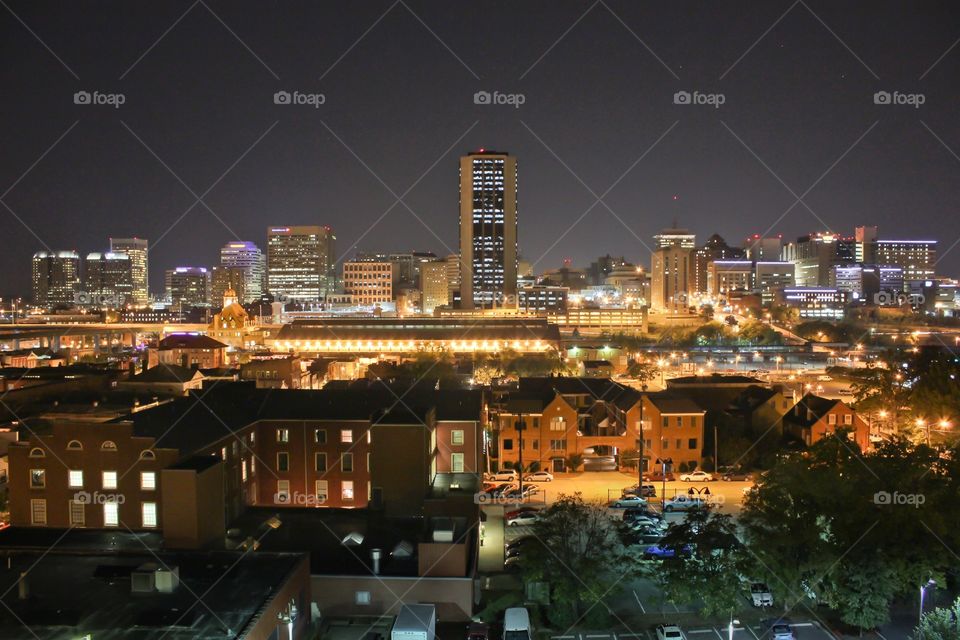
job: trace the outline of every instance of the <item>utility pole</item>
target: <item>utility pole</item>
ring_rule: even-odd
[[[644,435],[643,431],[644,427],[643,417],[644,405],[646,397],[643,393],[640,399],[640,414],[638,440],[638,459],[637,463],[638,469],[638,491],[642,498],[643,492],[642,488],[643,484],[643,472],[644,448]]]

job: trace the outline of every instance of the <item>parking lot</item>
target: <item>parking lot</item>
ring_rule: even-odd
[[[657,640],[655,629],[644,629],[621,633],[603,632],[586,632],[564,635],[551,635],[551,640]],[[821,627],[818,622],[790,622],[796,640],[834,640],[833,635]],[[728,627],[697,627],[683,630],[689,640],[730,640],[730,635]],[[758,626],[734,625],[733,640],[770,640],[769,628]]]

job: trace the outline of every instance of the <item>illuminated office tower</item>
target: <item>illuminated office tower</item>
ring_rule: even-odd
[[[45,307],[50,307],[57,304],[64,304],[71,305],[75,304],[80,282],[80,257],[76,251],[62,251],[54,252],[42,251],[34,254],[32,261],[32,285],[34,302],[38,305]]]
[[[123,252],[129,256],[132,270],[132,301],[134,306],[146,306],[149,302],[149,247],[148,239],[134,238],[110,238],[110,252]]]
[[[192,307],[203,307],[210,306],[210,274],[207,268],[200,267],[179,267],[166,271],[166,294],[172,306],[180,310]]]
[[[133,292],[133,267],[132,260],[126,252],[110,252],[100,253],[96,252],[87,254],[85,267],[83,304],[97,307],[118,308],[134,303]]]
[[[265,273],[265,258],[259,247],[251,241],[231,241],[222,247],[220,253],[220,283],[226,277],[231,286],[224,286],[221,290],[215,282],[212,300],[217,305],[228,288],[234,289],[241,304],[259,300],[263,292],[263,284]]]
[[[296,300],[302,302],[320,301],[326,295],[333,292],[335,281],[334,267],[336,259],[335,252],[335,237],[330,226],[288,226],[284,227],[269,227],[268,232],[267,261],[267,279],[269,293],[281,300]]]
[[[904,287],[911,281],[927,280],[934,278],[937,249],[937,240],[875,240],[875,260],[878,265],[900,267],[903,271]]]

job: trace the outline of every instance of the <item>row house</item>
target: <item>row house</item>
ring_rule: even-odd
[[[870,448],[870,433],[869,426],[857,413],[854,409],[841,400],[821,397],[813,394],[806,394],[781,418],[782,431],[790,434],[802,441],[808,447],[826,438],[833,436],[840,429],[849,430],[853,439],[863,452]]]

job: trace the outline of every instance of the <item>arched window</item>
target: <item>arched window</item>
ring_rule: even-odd
[[[104,441],[101,446],[101,450],[110,451],[116,451],[118,446],[112,441]]]
[[[29,454],[29,458],[44,458],[45,454],[44,450],[40,448],[32,448]]]
[[[146,460],[154,460],[156,457],[155,453],[151,450],[145,450],[140,453],[140,458]]]
[[[82,443],[76,440],[71,440],[67,445],[67,450],[83,450],[83,446]]]

